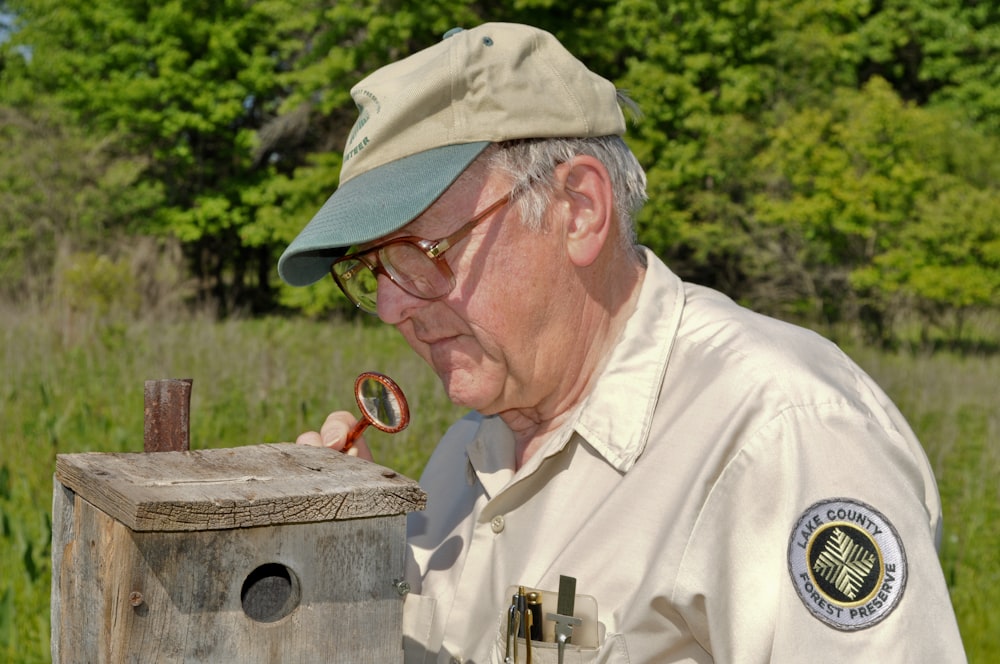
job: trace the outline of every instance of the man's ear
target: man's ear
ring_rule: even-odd
[[[561,185],[562,210],[566,215],[564,229],[567,251],[572,262],[579,267],[586,267],[593,263],[612,234],[615,221],[612,187],[608,171],[600,160],[587,155],[577,155],[568,161],[558,165],[555,172],[556,178]]]

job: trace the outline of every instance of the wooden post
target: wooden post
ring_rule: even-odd
[[[186,451],[190,449],[190,402],[193,379],[166,379],[164,380],[146,380],[144,390],[145,407],[144,412],[144,448],[146,452],[179,451]]]

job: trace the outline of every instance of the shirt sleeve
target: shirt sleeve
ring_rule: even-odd
[[[880,663],[962,662],[966,659],[935,546],[940,510],[932,476],[916,441],[861,411],[834,404],[787,408],[750,437],[722,470],[699,514],[682,559],[672,599],[700,643],[719,662],[828,662],[875,661]]]

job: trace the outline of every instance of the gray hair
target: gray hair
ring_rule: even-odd
[[[647,199],[645,173],[632,152],[619,136],[605,136],[593,138],[554,138],[522,139],[498,143],[485,154],[486,164],[491,169],[506,174],[513,183],[512,193],[522,220],[529,228],[541,229],[553,189],[553,175],[556,166],[578,155],[589,155],[601,161],[608,170],[612,185],[615,211],[619,225],[619,235],[625,249],[634,255],[637,241],[634,218]]]

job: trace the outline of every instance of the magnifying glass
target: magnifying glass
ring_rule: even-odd
[[[344,445],[341,451],[346,453],[354,444],[356,440],[370,424],[387,433],[398,433],[408,426],[410,419],[408,404],[400,387],[390,377],[374,372],[364,372],[358,376],[355,382],[355,396],[361,412],[361,418],[348,434]]]

